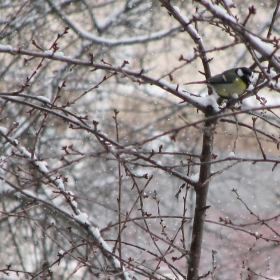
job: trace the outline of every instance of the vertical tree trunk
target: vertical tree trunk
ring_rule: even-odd
[[[206,208],[207,196],[209,184],[209,179],[211,168],[211,162],[213,143],[214,120],[206,121],[204,127],[202,152],[200,172],[199,182],[199,186],[195,189],[196,197],[196,201],[194,217],[192,233],[192,239],[190,249],[190,253],[188,271],[187,280],[194,280],[198,279],[198,272],[200,260],[201,252],[201,248],[203,236],[204,223]],[[212,108],[209,107],[205,116],[208,117],[212,115],[213,117]]]

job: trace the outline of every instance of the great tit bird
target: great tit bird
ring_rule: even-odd
[[[249,68],[243,67],[239,67],[241,68],[236,68],[228,70],[220,74],[214,76],[204,81],[199,82],[187,83],[184,85],[191,84],[206,84],[212,88],[218,95],[224,98],[230,98],[232,95],[237,94],[238,96],[242,95],[251,83],[252,72]]]

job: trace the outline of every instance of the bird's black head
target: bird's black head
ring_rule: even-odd
[[[252,76],[252,72],[251,69],[250,69],[246,67],[239,67],[241,68],[236,68],[235,73],[236,71],[236,73],[243,81],[247,86],[248,87],[251,83],[250,77]]]

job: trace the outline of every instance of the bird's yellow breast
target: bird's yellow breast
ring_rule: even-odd
[[[231,96],[229,95],[237,94],[238,96],[243,94],[246,89],[246,84],[240,79],[236,78],[232,83],[224,83],[211,85],[211,86],[216,92],[219,96],[226,97],[226,98]]]

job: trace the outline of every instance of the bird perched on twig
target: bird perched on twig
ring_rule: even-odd
[[[204,81],[186,83],[183,85],[196,84],[205,84],[211,87],[220,97],[227,98],[231,98],[235,93],[239,96],[243,94],[250,84],[251,84],[252,72],[249,68],[245,67],[238,67],[240,68],[235,68],[225,71],[222,73],[214,76]]]

